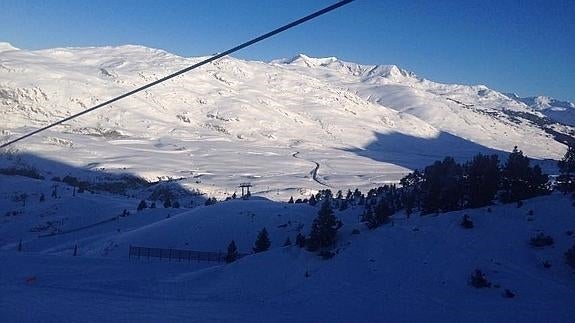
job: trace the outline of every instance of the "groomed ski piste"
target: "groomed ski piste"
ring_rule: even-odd
[[[333,258],[326,260],[297,246],[283,246],[288,237],[293,243],[298,232],[307,233],[320,205],[286,203],[290,197],[305,199],[323,189],[364,191],[396,182],[408,173],[451,155],[463,162],[479,152],[504,157],[516,145],[552,175],[566,148],[549,130],[568,135],[573,132],[569,103],[553,109],[551,100],[537,106],[485,87],[435,83],[392,65],[368,66],[327,58],[297,57],[266,63],[227,58],[98,112],[35,136],[3,151],[0,169],[34,169],[43,179],[0,174],[0,322],[211,322],[402,322],[425,321],[570,322],[575,315],[575,272],[565,262],[564,253],[575,244],[575,223],[573,198],[557,193],[524,201],[522,207],[510,204],[425,216],[397,212],[389,223],[370,231],[360,220],[364,207],[356,204],[334,214],[342,221]],[[28,52],[3,43],[0,47],[0,130],[4,141],[74,113],[201,59],[179,57],[156,49],[134,46],[52,49]],[[231,264],[128,256],[130,246],[217,252],[225,253],[231,239],[246,256]],[[257,234],[265,226],[272,242],[270,251],[251,254]],[[469,276],[479,268],[493,285],[479,290],[469,285]],[[528,241],[540,232],[554,237],[554,245],[535,249]],[[67,176],[109,189],[80,191],[64,180]],[[167,190],[174,193],[181,207],[165,208],[157,198]],[[240,194],[239,184],[252,183],[250,199],[222,200]],[[474,229],[464,229],[459,225],[465,213],[473,219]],[[136,186],[114,193],[119,178]],[[156,208],[136,209],[143,198],[150,205],[156,197]],[[207,206],[203,203],[214,196],[219,202]],[[502,297],[507,288],[516,295],[512,298]]]

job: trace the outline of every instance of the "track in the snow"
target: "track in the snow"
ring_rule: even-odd
[[[300,152],[298,151],[294,153],[293,152],[292,157],[310,162],[314,163],[315,165],[314,169],[310,172],[310,176],[311,175],[313,180],[319,184],[327,187],[331,187],[330,186],[319,179],[318,178],[318,173],[320,166],[321,165],[317,162],[312,160],[307,160],[300,157],[298,157],[298,156]]]

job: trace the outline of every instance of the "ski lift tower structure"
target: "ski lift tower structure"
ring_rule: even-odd
[[[252,184],[247,182],[243,183],[242,183],[238,186],[241,188],[242,192],[241,194],[242,198],[248,197],[251,196],[250,189],[251,186],[252,188]]]

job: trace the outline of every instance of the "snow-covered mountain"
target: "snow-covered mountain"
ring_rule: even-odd
[[[568,109],[575,109],[575,104],[571,102],[566,101],[562,101],[546,96],[524,97],[520,97],[515,94],[505,94],[515,100],[522,102],[531,107],[535,109],[541,110],[545,110],[549,109],[553,110],[564,111]]]
[[[263,194],[290,194],[323,187],[352,188],[397,180],[411,169],[424,166],[449,154],[463,160],[478,152],[503,153],[518,145],[528,156],[539,159],[560,159],[566,147],[560,141],[575,133],[574,127],[551,120],[541,111],[486,87],[435,83],[393,65],[372,66],[345,62],[335,58],[313,58],[300,54],[293,58],[269,62],[246,61],[228,57],[181,76],[14,145],[11,149],[70,164],[79,168],[133,173],[149,179],[166,178],[182,178],[195,188],[217,195],[231,194],[242,181],[254,181],[256,190]],[[197,62],[203,58],[184,58],[156,49],[130,45],[115,47],[61,48],[33,51],[21,50],[3,42],[0,52],[0,131],[5,140],[81,111],[98,103]]]
[[[5,42],[0,42],[0,52],[8,51],[19,50],[19,49],[10,44],[11,43]]]
[[[505,94],[509,97],[519,102],[521,102],[534,109],[541,112],[551,119],[571,126],[575,126],[575,104],[567,101],[562,101],[546,96],[524,97],[520,97],[515,94]]]
[[[451,155],[462,161],[480,152],[504,155],[516,145],[551,171],[575,128],[522,101],[485,87],[435,83],[394,65],[369,66],[328,58],[313,58],[300,54],[293,58],[266,62],[246,61],[228,57],[8,147],[0,153],[0,321],[15,322],[62,321],[221,322],[297,322],[466,321],[571,322],[574,315],[573,268],[566,264],[565,252],[574,244],[573,199],[559,192],[513,204],[499,204],[429,216],[409,215],[399,209],[384,226],[371,230],[360,221],[366,205],[364,198],[337,199],[333,212],[341,222],[331,260],[292,244],[298,233],[307,235],[320,208],[309,203],[287,203],[289,196],[306,198],[320,189],[342,190],[360,188],[363,192],[399,179],[411,170]],[[201,60],[181,57],[156,49],[134,46],[52,49],[28,52],[0,42],[0,138],[2,142],[75,113]],[[270,235],[271,249],[227,264],[182,258],[178,250],[224,252],[232,239],[242,254],[251,252],[255,237],[264,227]],[[131,246],[164,248],[170,257],[134,255],[127,257]],[[492,284],[492,288],[473,288],[468,281],[475,270],[481,270]],[[247,182],[252,184],[252,198],[221,200],[241,192],[237,185]],[[553,238],[552,246],[532,247],[529,241],[541,233]],[[464,229],[460,223],[465,216],[473,220],[474,229]],[[138,179],[179,179],[152,183]],[[216,196],[221,202],[205,204],[206,198]]]

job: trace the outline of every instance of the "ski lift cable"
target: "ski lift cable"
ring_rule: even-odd
[[[183,69],[173,73],[147,84],[125,93],[92,107],[33,131],[0,145],[0,148],[4,148],[17,142],[46,130],[108,105],[115,102],[173,78],[209,63],[240,50],[301,24],[339,8],[354,1],[355,0],[343,0],[292,22],[267,33],[250,40],[225,51]]]

